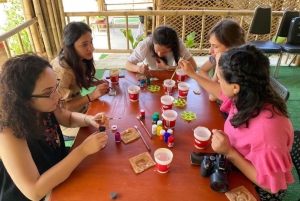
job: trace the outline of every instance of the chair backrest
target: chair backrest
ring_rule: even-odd
[[[252,20],[248,33],[252,34],[261,35],[266,34],[270,34],[271,28],[272,9],[271,8],[270,6],[262,7],[264,6],[260,6],[256,7]]]
[[[276,92],[283,100],[287,101],[289,97],[289,91],[286,89],[288,88],[286,88],[274,78],[270,76],[270,84],[271,86]]]
[[[300,17],[297,17],[293,18],[290,25],[288,34],[287,39],[287,44],[300,44]]]
[[[293,163],[298,175],[299,179],[300,182],[300,130],[295,130],[294,133],[294,140],[291,152],[291,156]]]
[[[298,17],[300,16],[299,13],[299,11],[292,11],[286,10],[285,12],[284,10],[283,16],[282,18],[279,26],[278,29],[276,36],[276,40],[274,41],[276,41],[278,36],[281,37],[287,37],[289,32],[289,27],[290,29],[291,22],[293,18]]]

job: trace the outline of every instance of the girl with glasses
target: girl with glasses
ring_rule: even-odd
[[[43,200],[43,198],[53,188],[65,180],[75,168],[85,157],[98,151],[106,145],[107,141],[107,136],[105,132],[98,133],[98,132],[93,133],[80,145],[68,154],[65,148],[64,140],[59,125],[60,124],[66,127],[75,127],[94,126],[96,131],[102,123],[103,124],[107,118],[105,113],[100,113],[94,116],[87,115],[75,112],[71,112],[58,106],[61,96],[57,89],[60,83],[55,74],[49,62],[38,56],[34,55],[24,54],[10,59],[3,65],[0,74],[0,186],[0,200],[11,201]]]

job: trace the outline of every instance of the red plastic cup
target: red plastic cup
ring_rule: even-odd
[[[173,103],[174,99],[172,96],[167,95],[163,95],[161,98],[162,109],[163,111],[166,110],[171,110],[172,108]]]
[[[163,126],[167,129],[174,128],[175,126],[177,116],[177,112],[173,110],[165,110],[165,112],[164,110],[162,114],[163,122]]]
[[[109,72],[111,83],[118,83],[119,81],[119,75],[121,71],[120,69],[113,69],[109,71]]]
[[[119,76],[110,76],[111,83],[118,83],[119,81]]]
[[[191,85],[186,82],[181,82],[179,83],[178,84],[178,96],[181,98],[185,98],[187,97],[190,86]]]
[[[202,127],[200,126],[195,129],[194,130],[194,144],[197,149],[202,149],[206,148],[207,145],[211,135],[211,133],[206,127]]]
[[[176,72],[177,82],[181,82],[185,81],[186,75],[183,71],[182,69],[177,69]]]
[[[135,102],[139,100],[140,87],[135,85],[131,85],[133,86],[129,86],[128,89],[128,90],[130,101]]]
[[[165,94],[171,95],[173,91],[175,85],[175,81],[170,79],[165,79],[163,85]]]
[[[159,173],[167,173],[169,171],[173,156],[173,152],[166,148],[159,148],[154,152],[154,156],[156,163],[156,168]]]

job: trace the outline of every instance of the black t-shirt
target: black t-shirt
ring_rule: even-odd
[[[56,164],[62,160],[67,154],[62,133],[58,123],[53,113],[48,113],[45,119],[44,118],[45,131],[43,135],[40,139],[36,139],[26,140],[33,159],[37,167],[40,174],[42,174]],[[0,159],[0,201],[28,201],[29,199],[23,195],[23,194],[17,187],[12,180],[5,168],[2,161]]]

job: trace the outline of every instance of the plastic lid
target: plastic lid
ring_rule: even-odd
[[[110,195],[111,200],[112,199],[116,199],[117,197],[117,196],[116,192],[111,192]]]
[[[160,131],[161,136],[162,135],[166,133],[164,129],[163,129],[161,130]]]
[[[113,130],[117,130],[117,125],[112,125],[111,128]]]
[[[157,125],[162,125],[162,121],[160,120],[158,120],[157,123]]]
[[[174,138],[175,137],[171,136],[169,138],[168,136],[168,140],[170,143],[174,142]]]
[[[171,136],[173,134],[173,130],[172,129],[168,129],[167,132],[170,133]]]

